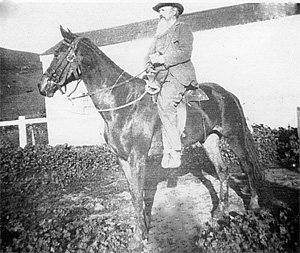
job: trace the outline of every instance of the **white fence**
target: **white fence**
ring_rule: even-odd
[[[19,146],[23,148],[27,145],[27,140],[26,125],[29,124],[43,123],[47,123],[47,118],[41,118],[29,119],[25,119],[25,116],[20,116],[19,115],[18,120],[6,121],[0,122],[0,126],[9,126],[18,125],[19,133]],[[33,140],[33,144],[35,144],[34,141],[34,135],[32,135]]]
[[[4,121],[0,122],[0,127],[8,126],[12,126],[17,125],[19,130],[19,146],[23,148],[27,145],[27,136],[26,125],[29,124],[43,123],[47,123],[50,121],[46,118],[41,118],[29,119],[25,119],[25,116],[20,116],[19,115],[18,120],[6,121]],[[300,137],[300,107],[297,107],[297,120],[298,124],[297,128],[299,139]],[[32,144],[35,145],[34,134],[32,129]]]

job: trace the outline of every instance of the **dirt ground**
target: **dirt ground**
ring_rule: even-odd
[[[149,243],[151,249],[155,249],[159,252],[193,252],[197,250],[194,239],[197,232],[206,221],[211,221],[211,211],[213,207],[209,190],[204,186],[198,178],[197,178],[190,173],[179,178],[176,188],[167,188],[167,182],[162,182],[158,185],[152,210],[152,226],[150,230],[150,238]],[[243,202],[231,188],[230,191],[230,211],[234,211],[242,213],[244,211]],[[209,175],[206,175],[206,178],[211,181],[215,189],[219,189],[219,182]]]
[[[197,248],[195,237],[203,225],[208,221],[212,222],[211,211],[214,206],[214,198],[212,190],[208,187],[203,176],[210,181],[214,189],[219,193],[219,181],[213,176],[205,172],[199,176],[196,171],[186,172],[187,171],[176,172],[177,176],[172,175],[169,171],[163,171],[161,169],[152,171],[148,176],[145,187],[145,191],[150,190],[150,195],[155,193],[151,214],[152,220],[149,238],[145,251],[154,253],[158,252],[169,253],[173,252],[184,253],[199,252],[199,248]],[[90,192],[86,191],[75,195],[66,195],[60,200],[70,203],[80,202],[84,199],[89,199],[96,213],[91,216],[91,219],[96,216],[112,216],[119,217],[120,220],[133,224],[134,219],[133,215],[134,211],[131,202],[131,197],[127,187],[125,178],[121,172],[116,175],[112,176],[112,180],[104,186],[103,184],[98,192]],[[260,198],[259,202],[262,208],[280,207],[281,206],[288,207],[298,210],[299,202],[300,176],[298,170],[292,171],[281,168],[269,169],[265,172],[266,176],[266,180],[259,189],[258,193]],[[229,194],[229,211],[234,211],[242,214],[245,210],[244,204],[249,200],[249,195],[243,195],[240,190],[245,184],[245,176],[240,173],[236,173],[231,176]],[[105,210],[106,201],[110,202],[110,210]]]

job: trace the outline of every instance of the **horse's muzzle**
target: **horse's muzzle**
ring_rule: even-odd
[[[42,85],[40,82],[37,84],[39,92],[42,96],[46,96],[46,92],[45,91],[41,89]]]
[[[38,83],[37,87],[38,85],[39,92],[42,96],[53,97],[56,90],[57,90],[56,85],[47,78],[48,77],[43,76]]]

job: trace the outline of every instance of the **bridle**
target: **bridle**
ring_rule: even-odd
[[[75,39],[70,43],[64,40],[62,43],[68,46],[68,48],[64,55],[58,62],[55,69],[52,69],[48,68],[46,72],[46,74],[48,77],[48,83],[52,81],[64,96],[66,92],[66,86],[64,86],[66,79],[70,76],[68,75],[73,74],[77,81],[77,84],[75,88],[68,96],[70,96],[77,88],[81,80],[80,78],[81,72],[80,68],[79,61],[75,54],[80,37],[75,37]],[[63,85],[65,88],[65,93],[62,89]]]
[[[79,41],[82,37],[75,37],[75,39],[70,43],[64,40],[62,43],[68,46],[68,48],[63,57],[58,61],[56,68],[49,72],[49,68],[47,69],[46,74],[49,78],[47,82],[53,82],[63,95],[66,96],[69,101],[73,104],[72,100],[83,97],[96,95],[97,93],[102,92],[108,90],[113,91],[111,90],[122,85],[128,83],[145,72],[145,69],[137,75],[132,77],[125,81],[118,83],[119,79],[120,79],[124,72],[120,75],[112,86],[110,87],[103,88],[95,92],[91,93],[85,93],[79,96],[70,98],[71,94],[75,92],[81,80],[80,78],[81,74],[79,60],[75,53]],[[136,99],[123,105],[117,107],[104,109],[96,109],[100,112],[105,112],[112,111],[124,108],[129,106],[139,101],[148,93],[152,95],[157,93],[151,92],[150,88],[146,85],[144,93]],[[62,87],[66,87],[64,84],[66,80],[71,73],[73,74],[77,81],[77,83],[73,91],[67,95],[62,89]]]

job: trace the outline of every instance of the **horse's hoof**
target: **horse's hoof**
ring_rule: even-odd
[[[219,207],[215,209],[212,213],[212,217],[214,220],[218,220],[222,218],[223,217],[225,217],[223,216],[229,213],[223,209],[222,209]]]
[[[258,198],[257,196],[252,198],[251,198],[250,202],[249,207],[251,210],[259,210],[260,208],[259,204],[258,203]]]

